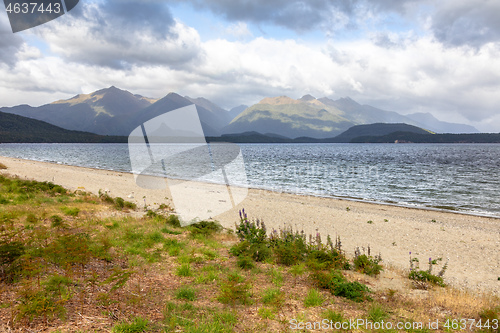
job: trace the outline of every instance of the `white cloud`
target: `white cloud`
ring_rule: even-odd
[[[248,25],[244,22],[239,22],[230,25],[224,29],[224,34],[230,36],[234,37],[241,40],[242,39],[246,39],[254,36],[250,30],[249,31]]]

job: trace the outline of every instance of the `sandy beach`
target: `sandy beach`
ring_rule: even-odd
[[[356,247],[371,247],[372,255],[380,253],[383,259],[383,264],[402,269],[409,269],[409,252],[420,260],[422,268],[427,268],[428,259],[443,257],[443,263],[449,260],[448,268],[444,276],[445,282],[461,289],[467,289],[477,292],[491,292],[500,296],[500,219],[448,212],[428,210],[346,200],[297,195],[250,189],[246,198],[233,209],[212,217],[226,227],[234,227],[234,223],[238,221],[238,211],[244,207],[250,218],[263,219],[269,229],[290,225],[308,233],[314,233],[318,230],[326,240],[326,235],[340,236],[343,248],[350,257]],[[173,205],[169,189],[144,189],[137,186],[132,174],[24,160],[4,157],[0,157],[0,162],[8,166],[1,173],[28,179],[53,182],[74,191],[81,190],[97,194],[99,190],[108,192],[112,197],[120,197],[136,203],[140,208],[146,205],[153,207],[163,203]],[[195,207],[197,199],[194,195],[190,200]]]

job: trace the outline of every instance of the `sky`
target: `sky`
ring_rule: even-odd
[[[227,109],[243,104],[251,105],[266,97],[285,95],[295,99],[307,94],[335,99],[348,96],[360,103],[399,113],[429,112],[440,120],[470,124],[485,132],[500,132],[500,0],[309,0],[176,0],[80,0],[79,4],[68,14],[40,26],[13,34],[4,7],[0,5],[0,107],[27,104],[35,106],[112,86],[149,97],[160,98],[171,92],[192,97],[204,97]]]

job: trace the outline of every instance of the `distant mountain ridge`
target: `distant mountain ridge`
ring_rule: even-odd
[[[272,132],[292,138],[303,136],[317,138],[333,137],[355,125],[379,123],[403,123],[423,128],[434,132],[471,133],[478,133],[477,129],[468,125],[447,123],[438,120],[429,114],[424,116],[417,114],[406,116],[395,112],[382,110],[368,105],[361,105],[348,97],[335,100],[325,97],[318,99],[310,95],[306,95],[299,99],[295,100],[286,96],[282,96],[271,98],[265,98],[258,103],[248,108],[223,129],[223,133],[238,133],[244,131],[254,131],[262,134]]]
[[[61,100],[37,107],[26,105],[0,108],[0,111],[43,121],[65,129],[82,131],[105,135],[128,136],[131,131],[145,122],[164,113],[187,105],[196,104],[202,126],[207,136],[219,136],[225,134],[252,132],[273,136],[293,138],[308,137],[321,139],[334,137],[355,125],[378,123],[405,123],[436,132],[467,133],[479,131],[468,125],[441,122],[429,114],[402,115],[395,112],[382,110],[368,105],[361,105],[348,97],[334,100],[325,97],[318,99],[310,95],[306,95],[296,100],[286,96],[268,97],[249,107],[240,106],[228,111],[203,97],[192,98],[188,96],[183,97],[175,93],[171,93],[160,99],[149,98],[123,90],[113,86],[88,94],[80,94],[66,100]]]

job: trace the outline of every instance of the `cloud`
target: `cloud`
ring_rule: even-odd
[[[436,12],[432,18],[432,24],[431,28],[436,38],[447,46],[462,46],[466,45],[471,47],[478,48],[487,43],[500,41],[500,21],[498,15],[500,12],[500,2],[493,0],[478,1],[472,0],[446,0],[439,5]]]
[[[223,33],[230,36],[234,37],[238,39],[244,39],[249,38],[254,36],[248,28],[247,24],[243,22],[239,22],[230,25],[224,29]]]
[[[164,3],[153,1],[138,1],[109,0],[102,2],[94,2],[82,3],[69,14],[57,20],[33,30],[50,45],[51,51],[64,57],[67,61],[114,68],[118,69],[129,68],[135,65],[152,65],[159,64],[179,68],[200,56],[199,43],[199,36],[196,31],[174,20],[168,8]]]
[[[358,0],[345,1],[339,0],[313,0],[309,1],[295,0],[216,0],[210,1],[190,0],[194,8],[203,9],[207,9],[229,21],[243,21],[257,23],[269,23],[278,25],[294,31],[308,31],[331,24],[340,17],[344,20],[353,10]],[[348,22],[342,22],[341,26],[345,26]]]
[[[25,44],[23,39],[19,35],[13,34],[6,15],[0,15],[0,64],[3,63],[9,66],[13,66],[17,62],[19,53],[23,48]]]

